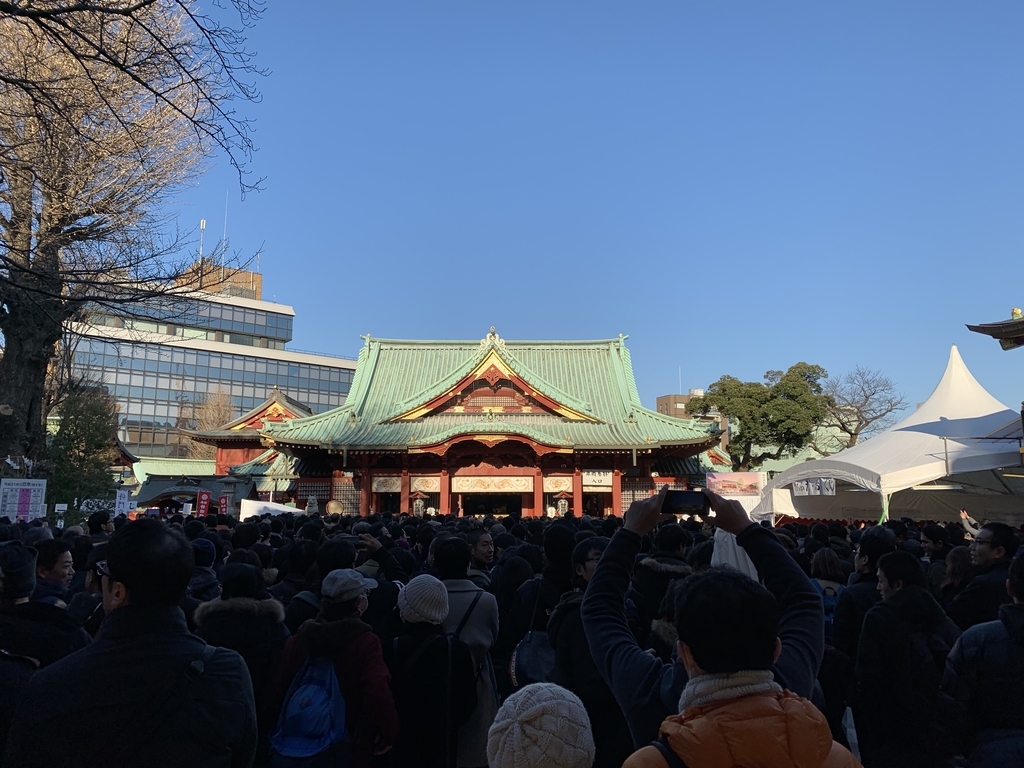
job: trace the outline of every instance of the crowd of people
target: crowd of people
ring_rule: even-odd
[[[634,503],[623,517],[550,519],[300,515],[238,521],[226,515],[126,521],[101,512],[64,531],[0,519],[0,742],[5,766],[320,766],[460,768],[606,768],[843,767],[1024,766],[1024,560],[1015,559],[1021,532],[999,523],[919,524],[906,519],[879,525],[753,523],[739,504],[708,493],[713,514],[703,521],[662,515],[663,492]]]

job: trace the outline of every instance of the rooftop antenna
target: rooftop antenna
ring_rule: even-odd
[[[203,266],[203,242],[206,225],[206,220],[201,218],[200,225],[199,263],[199,289],[202,289],[204,267]]]
[[[225,200],[224,221],[221,245],[222,249],[225,247],[226,241],[227,223],[228,217],[228,208],[229,190],[226,190],[225,195]],[[221,283],[223,288],[224,274],[224,260],[225,256],[222,251],[221,258]]]

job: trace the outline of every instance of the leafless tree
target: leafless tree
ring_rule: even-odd
[[[91,309],[106,307],[121,311],[137,303],[187,291],[209,280],[219,266],[205,260],[197,265],[184,251],[182,237],[159,212],[170,196],[199,174],[212,147],[198,126],[217,119],[209,93],[223,75],[220,64],[209,56],[209,43],[198,38],[189,2],[82,3],[20,3],[10,6],[0,2],[0,160],[0,329],[5,344],[0,362],[0,400],[12,414],[0,417],[0,456],[38,456],[44,444],[43,411],[46,371],[66,327]],[[39,28],[43,21],[60,26],[72,40],[97,42],[91,53]],[[112,66],[104,51],[117,52],[124,66]],[[188,74],[181,71],[186,56],[191,64]],[[51,15],[29,12],[53,7]],[[124,15],[110,12],[123,5]],[[46,84],[44,93],[31,84]]]
[[[203,400],[195,406],[194,430],[205,431],[218,429],[236,418],[236,411],[230,394],[219,388],[211,392],[207,393]],[[213,459],[216,455],[216,447],[190,439],[187,446],[189,458],[200,459]]]
[[[861,440],[885,430],[896,422],[898,413],[907,407],[908,402],[892,380],[879,371],[857,366],[854,370],[840,377],[826,379],[822,391],[831,398],[826,419],[819,431],[812,447],[820,454],[829,455],[854,446]]]
[[[21,34],[46,44],[72,65],[68,80],[41,80],[0,59],[0,82],[18,91],[57,120],[63,119],[72,132],[81,129],[74,112],[66,112],[66,87],[69,82],[102,95],[111,79],[129,83],[152,102],[165,105],[187,122],[203,144],[211,143],[223,150],[239,174],[243,192],[259,184],[245,182],[254,147],[251,136],[252,122],[233,108],[238,101],[257,101],[261,98],[255,82],[266,73],[257,67],[253,53],[246,48],[246,32],[259,20],[265,9],[265,0],[212,0],[205,12],[192,0],[0,0],[0,20],[9,25],[18,25]],[[134,117],[118,100],[104,103],[107,126],[132,134]],[[170,35],[160,20],[169,15],[179,20],[177,34]],[[122,35],[125,26],[133,29],[131,40]],[[189,99],[181,99],[181,89],[189,90]],[[155,62],[160,76],[153,77]]]

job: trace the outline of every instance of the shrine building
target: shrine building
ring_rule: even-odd
[[[314,496],[319,506],[349,513],[436,511],[441,514],[518,514],[537,517],[550,508],[571,509],[576,515],[620,514],[632,500],[650,494],[660,474],[678,488],[688,485],[680,472],[658,472],[658,467],[679,466],[714,447],[720,436],[714,425],[668,417],[641,406],[624,337],[595,341],[505,341],[492,330],[482,341],[414,341],[365,338],[345,405],[324,413],[277,422],[263,421],[262,444],[306,469],[297,480],[298,501]]]

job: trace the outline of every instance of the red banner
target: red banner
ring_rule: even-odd
[[[228,514],[228,508],[230,504],[230,496],[226,495],[220,495],[218,502],[218,510],[220,514]]]
[[[196,513],[198,517],[205,517],[208,515],[212,497],[212,493],[207,490],[200,490],[197,495],[197,506]]]

